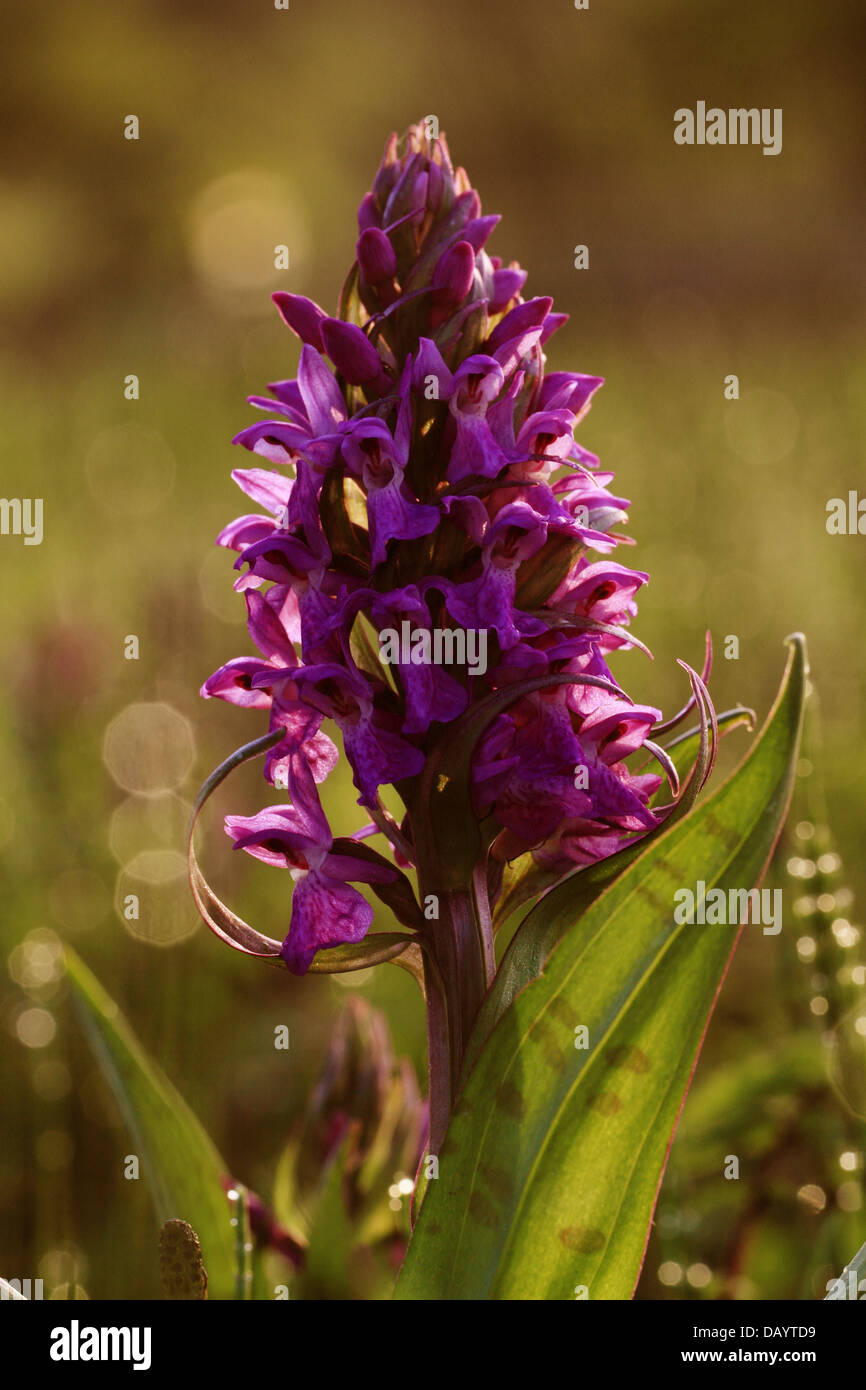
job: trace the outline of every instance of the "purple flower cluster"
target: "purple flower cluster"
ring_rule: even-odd
[[[546,297],[521,298],[526,272],[484,250],[499,218],[483,214],[463,169],[453,169],[443,137],[430,139],[421,125],[410,128],[402,147],[392,135],[371,190],[361,202],[356,257],[334,318],[306,298],[282,292],[273,296],[282,318],[302,342],[297,377],[269,385],[272,396],[250,400],[267,415],[235,438],[267,465],[233,471],[233,479],[260,510],[240,517],[220,533],[219,544],[238,551],[236,588],[245,596],[250,636],[259,654],[230,660],[205,682],[201,694],[269,712],[270,728],[283,736],[268,751],[264,776],[289,792],[290,803],[225,821],[237,848],[291,870],[295,885],[283,957],[290,970],[303,974],[318,950],[362,939],[374,913],[353,883],[369,884],[385,898],[414,859],[412,815],[396,826],[380,802],[380,787],[395,784],[405,804],[445,730],[493,692],[536,681],[488,723],[475,749],[471,770],[471,811],[485,830],[486,858],[493,865],[532,852],[537,862],[563,872],[611,854],[628,838],[658,823],[648,804],[662,779],[630,772],[625,760],[643,747],[660,711],[632,703],[610,676],[607,654],[633,642],[626,630],[647,575],[611,560],[628,504],[609,490],[613,478],[573,436],[602,380],[570,371],[545,373],[544,345],[565,319]],[[352,840],[334,840],[317,789],[339,761],[325,721],[339,730],[361,804],[371,819]],[[458,660],[438,665],[423,657],[424,639],[383,661],[382,633],[482,635],[487,656],[483,669]],[[390,838],[388,857],[364,842],[380,831]],[[572,676],[571,683],[543,684],[552,675]]]

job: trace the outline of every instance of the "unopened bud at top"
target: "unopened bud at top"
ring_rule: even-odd
[[[321,325],[326,316],[323,310],[308,298],[279,290],[272,295],[272,300],[276,305],[284,321],[297,335],[302,341],[316,348],[320,352],[324,350],[321,332]]]
[[[393,247],[388,237],[377,227],[369,227],[362,232],[357,244],[357,258],[361,272],[370,285],[375,286],[393,279],[397,268],[397,262]]]

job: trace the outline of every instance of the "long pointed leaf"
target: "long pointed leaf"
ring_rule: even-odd
[[[739,932],[737,927],[676,924],[673,893],[681,888],[750,888],[761,881],[783,822],[794,779],[806,678],[805,643],[794,637],[783,687],[765,727],[737,773],[712,797],[657,839],[565,932],[540,975],[518,994],[492,1032],[464,1086],[439,1156],[440,1177],[429,1185],[395,1295],[404,1299],[571,1299],[584,1287],[592,1298],[629,1298],[637,1281],[666,1158],[710,1014]],[[549,910],[568,918],[568,898],[557,888],[545,901]],[[581,1024],[588,1029],[589,1049],[579,1048]]]
[[[66,970],[75,1003],[96,1058],[112,1088],[129,1129],[142,1173],[150,1185],[159,1225],[176,1218],[187,1222],[199,1236],[210,1298],[225,1299],[235,1296],[235,1233],[231,1224],[232,1212],[221,1180],[229,1175],[227,1166],[195,1115],[156,1064],[150,1060],[120,1010],[82,960],[68,945],[65,949]],[[156,1231],[154,1235],[154,1264],[156,1269]]]

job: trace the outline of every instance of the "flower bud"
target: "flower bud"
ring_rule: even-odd
[[[542,325],[549,316],[553,301],[550,297],[539,297],[520,304],[508,313],[494,329],[487,342],[487,351],[492,353],[503,344],[527,331]]]
[[[380,223],[380,215],[373,192],[368,192],[363,198],[359,206],[357,218],[360,233],[371,227],[378,227]]]
[[[446,176],[440,166],[435,163],[431,162],[428,169],[427,206],[429,212],[435,217],[443,210],[443,198],[446,193]]]
[[[419,207],[419,189],[418,184],[419,176],[424,176],[424,190],[426,194],[426,177],[422,172],[422,157],[417,153],[410,160],[392,189],[383,212],[383,225],[388,226]]]
[[[496,214],[487,216],[472,218],[463,229],[463,237],[472,247],[476,253],[482,249],[494,229],[501,219],[501,215]]]
[[[374,180],[372,194],[377,208],[381,211],[385,206],[388,198],[401,172],[401,166],[398,157],[398,137],[393,131],[387,140],[381,164]]]
[[[272,299],[284,321],[303,342],[311,345],[321,352],[323,348],[321,332],[321,325],[326,316],[323,310],[311,300],[302,296],[279,291],[272,294]]]
[[[324,318],[321,325],[321,335],[325,351],[348,382],[355,385],[372,385],[384,377],[382,362],[376,349],[358,326],[336,319]]]
[[[426,1113],[410,1063],[395,1060],[390,1033],[384,1015],[358,996],[351,996],[335,1023],[325,1062],[307,1108],[297,1152],[297,1178],[302,1191],[316,1183],[326,1165],[351,1131],[347,1176],[354,1179],[365,1162],[381,1163],[389,1175],[398,1167],[414,1169],[423,1147]]]
[[[495,269],[492,279],[492,292],[490,297],[489,308],[491,313],[500,312],[521,289],[527,278],[527,272],[517,268]]]
[[[471,288],[475,270],[475,256],[472,248],[467,241],[459,241],[443,254],[436,266],[432,279],[433,293],[432,297],[431,324],[435,327],[455,308],[465,300]]]
[[[363,230],[357,244],[356,253],[361,272],[370,285],[377,286],[381,283],[391,281],[396,273],[397,266],[396,257],[391,243],[386,234],[374,226]]]

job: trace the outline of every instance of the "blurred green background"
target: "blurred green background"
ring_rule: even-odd
[[[608,380],[579,434],[632,500],[633,548],[619,558],[651,573],[636,629],[657,659],[625,654],[615,668],[634,698],[674,710],[685,696],[677,656],[699,665],[707,626],[717,642],[712,691],[720,710],[742,700],[764,715],[782,672],[784,635],[805,631],[822,708],[823,741],[794,820],[827,819],[846,869],[838,903],[824,901],[823,931],[866,890],[861,844],[864,802],[863,539],[825,533],[826,501],[860,485],[864,434],[862,12],[855,0],[796,6],[766,0],[557,3],[314,4],[130,2],[15,7],[5,13],[0,234],[0,372],[3,400],[3,495],[44,498],[44,543],[0,536],[3,676],[0,739],[0,860],[2,867],[0,1274],[45,1278],[47,1291],[133,1299],[159,1293],[155,1232],[144,1186],[121,1177],[129,1140],[64,997],[55,943],[68,938],[127,1012],[136,1031],[214,1135],[235,1176],[267,1196],[275,1163],[321,1062],[346,986],[324,978],[296,981],[224,950],[196,921],[178,856],[188,804],[211,767],[263,728],[261,717],[197,699],[198,685],[222,661],[250,650],[228,553],[212,548],[215,532],[246,506],[228,471],[249,461],[228,440],[255,417],[244,396],[294,372],[298,348],[268,299],[277,287],[309,295],[331,310],[354,252],[356,206],[372,180],[387,133],[433,112],[489,211],[504,214],[488,250],[529,268],[528,294],[551,293],[572,319],[550,344],[549,367],[601,374]],[[802,1066],[784,1051],[809,1021],[809,996],[832,995],[797,965],[789,878],[785,930],[778,938],[747,934],[718,1006],[666,1182],[641,1291],[643,1297],[818,1297],[831,1265],[862,1242],[862,1124],[821,1078],[821,1028],[803,1033]],[[255,811],[268,799],[256,764],[237,773],[206,813],[205,860],[218,887],[264,931],[280,937],[288,918],[289,878],[230,856],[220,814]],[[784,108],[784,151],[775,158],[755,147],[683,148],[673,144],[673,110],[697,103]],[[397,1049],[424,1071],[423,1011],[412,981],[388,965],[351,983],[388,1015]],[[325,802],[343,833],[358,824],[350,782],[334,776]],[[139,922],[124,922],[115,905],[132,891],[142,902]],[[722,1154],[744,1159],[738,1185],[721,1180]],[[290,1025],[291,1051],[273,1050],[276,1024]],[[290,269],[274,271],[275,245],[289,246]],[[123,139],[126,115],[139,116],[140,140]],[[589,246],[589,270],[573,269],[575,245]],[[123,398],[127,374],[140,377],[140,400]],[[721,657],[728,634],[739,636],[739,660]],[[740,400],[724,399],[724,378],[739,376]],[[124,659],[127,636],[139,638],[139,659]]]

